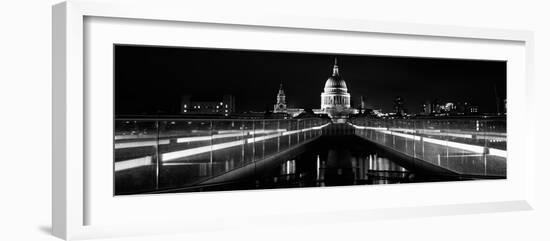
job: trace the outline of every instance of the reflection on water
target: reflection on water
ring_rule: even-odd
[[[414,176],[412,172],[394,162],[387,157],[379,153],[373,148],[353,148],[353,145],[346,145],[346,142],[334,143],[322,143],[311,150],[291,159],[282,161],[279,168],[280,172],[276,173],[271,171],[261,174],[260,188],[277,187],[312,186],[332,186],[347,185],[370,184],[383,184],[409,182],[413,180]]]
[[[401,165],[402,160],[383,151],[374,146],[363,143],[358,143],[358,140],[352,137],[343,137],[339,139],[325,139],[312,148],[295,157],[282,161],[277,169],[260,171],[256,175],[256,188],[314,187],[352,185],[379,184],[405,183],[427,181],[443,181],[442,177],[436,178],[417,173],[416,170],[410,170]]]
[[[340,160],[331,158],[336,154],[330,154],[337,151],[335,150],[329,150],[328,163],[333,163],[333,166],[328,166],[326,161],[321,162],[317,172],[318,172],[318,178],[317,180],[320,186],[324,186],[327,174],[328,174],[328,183],[332,182],[331,178],[336,180],[342,179],[343,174],[346,173],[350,176],[343,179],[351,179],[353,183],[341,183],[344,184],[377,184],[398,183],[407,180],[410,173],[409,171],[388,159],[377,154],[369,154],[364,156],[360,155],[349,158],[350,164],[349,168],[342,166]],[[318,156],[319,162],[321,158]]]
[[[236,181],[181,190],[176,191],[203,191],[226,190],[259,189],[303,187],[339,186],[348,185],[363,185],[384,184],[457,180],[450,177],[438,176],[431,173],[421,172],[414,166],[400,158],[354,136],[344,136],[320,139],[300,153],[295,156],[277,161],[268,167],[254,167],[253,173]],[[226,165],[233,165],[230,161]]]

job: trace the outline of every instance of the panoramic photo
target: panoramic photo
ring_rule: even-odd
[[[428,182],[471,181],[491,179],[506,179],[507,168],[506,97],[506,61],[500,61],[296,52],[125,45],[114,45],[114,158],[113,163],[114,195],[119,195],[314,187],[395,184]]]

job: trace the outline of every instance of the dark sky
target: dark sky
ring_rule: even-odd
[[[361,94],[366,96],[368,106],[379,107],[388,112],[392,111],[393,100],[397,95],[402,97],[409,112],[416,113],[420,111],[421,104],[427,100],[454,101],[467,101],[479,105],[481,112],[493,112],[496,108],[496,93],[500,99],[506,99],[506,63],[501,61],[485,61],[396,57],[288,52],[244,51],[240,50],[184,48],[145,46],[129,46],[115,45],[115,114],[133,114],[156,113],[177,114],[181,96],[187,94],[195,96],[220,97],[224,94],[233,94],[236,98],[236,107],[238,111],[254,110],[263,111],[275,104],[279,84],[283,81],[288,107],[309,108],[314,109],[320,107],[320,96],[326,80],[332,73],[334,57],[338,58],[340,73],[346,82],[351,96],[353,106],[358,105]]]

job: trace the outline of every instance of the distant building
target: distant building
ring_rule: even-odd
[[[470,105],[469,107],[468,105],[467,113],[471,114],[475,114],[479,113],[479,107],[474,105]]]
[[[431,115],[429,114],[433,113],[433,111],[434,107],[432,102],[431,101],[427,101],[422,104],[422,109],[421,114],[426,115]]]
[[[332,76],[327,79],[325,83],[324,90],[321,94],[321,107],[320,111],[329,115],[334,121],[339,122],[345,122],[350,113],[356,112],[351,108],[350,95],[348,91],[346,83],[340,75],[339,70],[337,63],[337,59],[335,57]]]
[[[421,115],[434,115],[438,116],[459,115],[470,115],[479,113],[479,107],[468,102],[440,102],[437,100],[432,101],[426,101],[422,106]]]
[[[371,111],[373,115],[380,117],[384,116],[385,115],[386,115],[382,110],[380,107],[374,107]]]
[[[404,101],[402,97],[399,96],[394,99],[394,113],[397,115],[406,115],[406,111],[404,105]]]
[[[358,107],[358,112],[359,114],[363,114],[368,111],[369,111],[367,105],[366,100],[366,96],[360,96],[360,103]]]
[[[274,106],[274,113],[286,113],[287,108],[286,101],[286,96],[284,92],[282,83],[281,82],[280,87],[277,96],[277,101],[275,105]]]
[[[297,108],[288,108],[286,102],[286,95],[285,95],[282,83],[281,82],[280,87],[277,96],[277,101],[275,105],[274,104],[274,108],[273,112],[276,113],[284,113],[290,115],[290,116],[295,117],[303,113],[305,109]]]
[[[442,107],[444,112],[445,112],[449,113],[454,112],[456,111],[456,107],[455,103],[451,102],[449,102],[445,103]]]
[[[227,116],[235,112],[235,97],[232,95],[225,95],[221,98],[196,98],[190,95],[184,95],[181,100],[180,111],[181,114],[218,114]]]

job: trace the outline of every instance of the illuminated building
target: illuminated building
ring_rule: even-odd
[[[434,112],[434,106],[431,101],[426,101],[426,102],[422,104],[422,110],[421,114],[426,115],[428,115]]]
[[[394,103],[394,110],[395,114],[400,115],[405,115],[406,113],[406,111],[404,107],[404,102],[403,98],[398,96],[398,97],[395,98]]]
[[[332,76],[327,79],[325,83],[324,90],[321,94],[321,107],[320,111],[329,115],[334,121],[339,122],[345,122],[349,114],[354,111],[350,108],[350,95],[348,91],[346,83],[340,75],[339,69],[337,64],[337,60],[335,57]]]
[[[443,111],[446,112],[452,112],[456,110],[456,105],[452,102],[448,102],[444,105],[443,106]]]
[[[470,105],[472,106],[468,106],[468,113],[473,114],[475,114],[479,112],[479,108],[478,106]]]
[[[358,114],[363,114],[369,111],[367,105],[366,100],[366,96],[360,96],[360,103],[357,110]]]
[[[180,114],[218,114],[227,116],[235,112],[235,100],[234,96],[230,95],[225,95],[221,98],[196,98],[190,95],[184,95],[182,99],[180,107]]]
[[[295,117],[304,112],[304,109],[298,108],[288,108],[286,104],[286,95],[285,95],[282,83],[281,82],[280,87],[277,96],[277,101],[275,105],[274,104],[274,108],[273,112],[276,113],[285,113],[290,115],[293,117]]]
[[[432,101],[426,101],[422,106],[422,110],[421,115],[434,115],[438,116],[459,115],[470,115],[474,114],[474,115],[479,113],[479,107],[468,102],[440,102],[437,100]]]
[[[284,92],[282,82],[280,85],[279,91],[277,95],[277,102],[274,106],[274,113],[286,113],[287,106],[286,103],[286,96]]]

